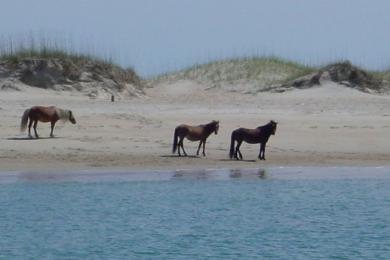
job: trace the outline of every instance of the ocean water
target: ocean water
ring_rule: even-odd
[[[0,173],[0,259],[311,259],[390,259],[390,168],[269,168],[244,170],[234,169],[191,171],[146,171],[134,172],[118,171],[47,173]]]

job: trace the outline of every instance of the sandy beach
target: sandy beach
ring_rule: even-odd
[[[313,88],[276,93],[243,94],[226,91],[222,88],[208,89],[190,81],[181,81],[171,84],[165,83],[146,89],[146,96],[118,99],[114,103],[108,98],[92,99],[77,92],[46,90],[24,86],[18,91],[3,91],[0,96],[0,136],[0,171],[28,170],[51,171],[86,169],[176,169],[199,168],[246,168],[276,166],[376,166],[389,165],[390,153],[390,96],[369,94],[329,82]],[[219,135],[210,135],[206,145],[206,157],[189,156],[180,158],[171,153],[174,127],[182,123],[197,125],[210,122],[212,120],[220,120]],[[34,105],[53,105],[73,111],[78,124],[58,123],[54,132],[55,138],[49,138],[50,124],[38,123],[39,139],[29,139],[26,132],[21,134],[19,130],[21,116],[24,110]],[[245,160],[239,161],[227,159],[231,132],[238,127],[254,128],[266,123],[272,119],[279,122],[276,135],[271,137],[267,145],[265,162],[257,159],[259,145],[243,144],[241,150]],[[184,145],[189,155],[195,155],[197,143],[185,141]]]

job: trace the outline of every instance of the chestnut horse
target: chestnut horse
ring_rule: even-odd
[[[28,109],[26,109],[23,114],[21,121],[21,125],[20,128],[21,132],[24,132],[27,126],[27,125],[29,119],[28,132],[28,136],[32,139],[31,131],[31,127],[34,122],[33,126],[36,138],[39,138],[38,134],[36,129],[38,121],[45,122],[51,122],[51,130],[50,137],[54,137],[53,134],[53,130],[55,125],[58,120],[70,121],[71,123],[76,124],[76,121],[71,110],[67,110],[58,108],[54,106],[45,107],[43,106],[35,106]]]
[[[183,124],[176,127],[174,132],[174,136],[172,153],[175,153],[178,149],[178,155],[181,157],[180,148],[183,150],[184,156],[188,156],[183,147],[183,143],[184,137],[191,141],[200,141],[197,152],[197,155],[199,155],[199,151],[202,144],[203,144],[203,156],[206,156],[205,151],[205,146],[206,140],[213,131],[216,135],[218,133],[219,125],[219,121],[214,120],[207,124],[196,126],[192,126]]]
[[[265,150],[266,144],[270,136],[271,135],[275,135],[276,130],[277,126],[277,122],[271,120],[268,124],[258,127],[254,129],[239,128],[233,131],[231,135],[230,159],[234,158],[238,160],[243,158],[241,153],[239,149],[243,141],[251,144],[255,144],[260,143],[260,150],[258,158],[261,160],[265,160]],[[235,142],[237,142],[236,148],[234,149]]]

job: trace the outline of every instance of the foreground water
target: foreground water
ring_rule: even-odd
[[[126,172],[122,171],[102,172],[31,173],[0,173],[0,259],[203,259],[207,258],[218,259],[330,259],[390,259],[390,168],[271,168],[271,169],[182,171]]]

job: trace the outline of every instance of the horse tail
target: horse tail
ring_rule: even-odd
[[[21,120],[20,131],[23,132],[26,130],[28,119],[30,111],[30,109],[26,109],[24,112]]]
[[[176,127],[174,133],[173,145],[172,150],[173,155],[176,151],[177,149],[178,137],[178,133],[179,129],[180,128]]]
[[[235,136],[235,131],[233,131],[231,135],[231,140],[230,151],[229,155],[230,159],[232,159],[234,154],[234,150]]]

